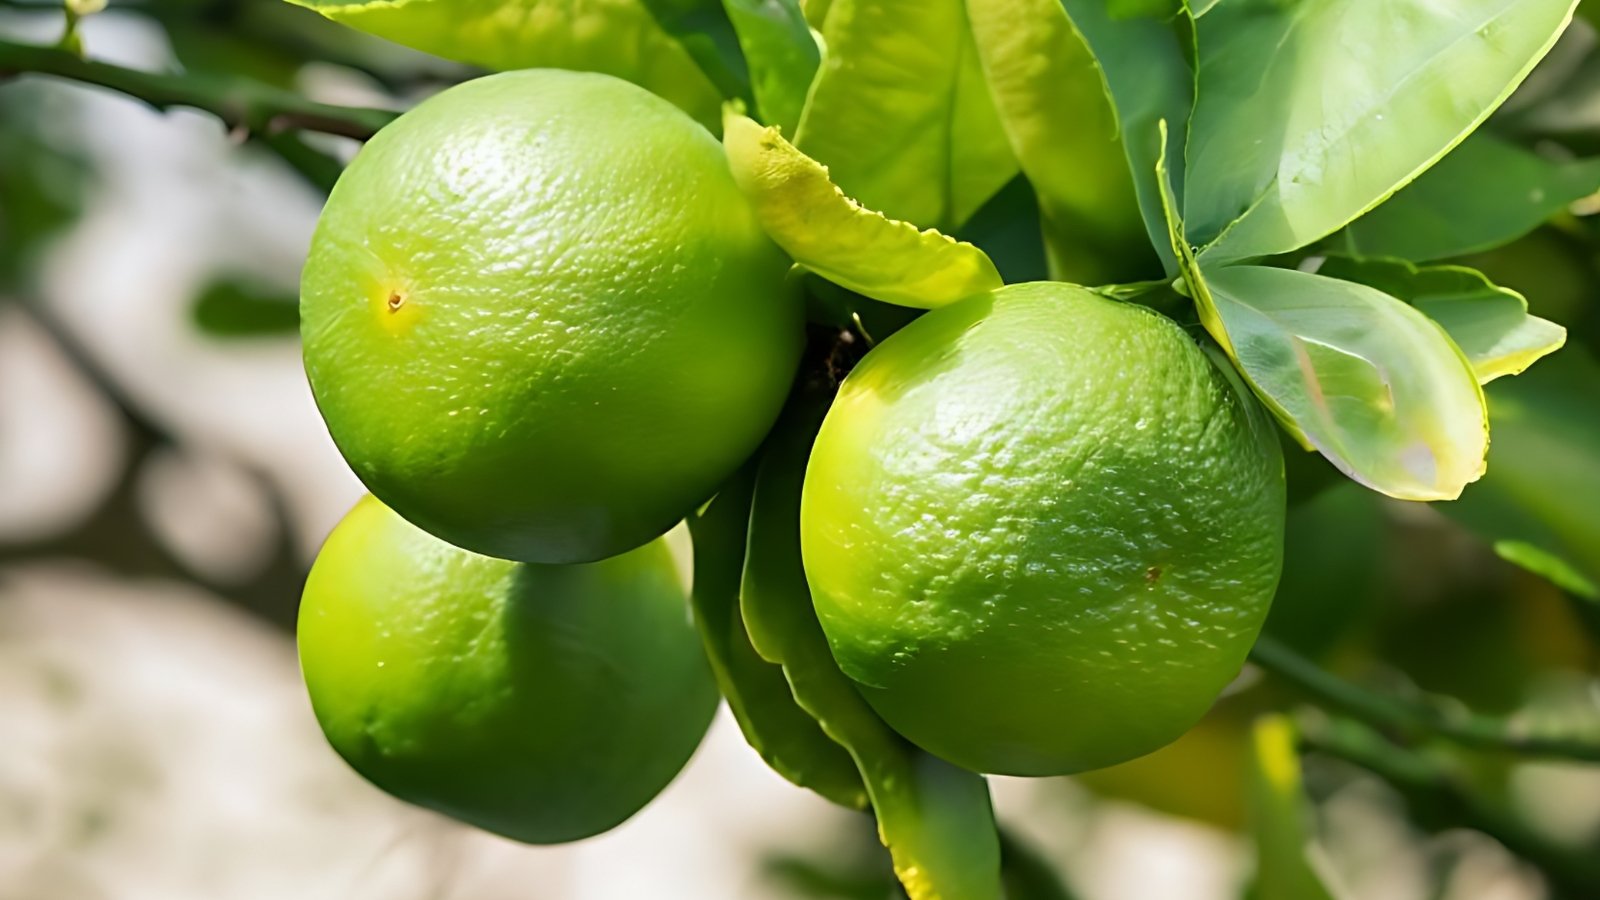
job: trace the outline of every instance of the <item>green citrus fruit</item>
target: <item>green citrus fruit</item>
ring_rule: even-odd
[[[1122,762],[1167,744],[1196,722],[1241,667],[1266,615],[1281,568],[1285,500],[1281,451],[1269,420],[1176,324],[1140,306],[1112,301],[1064,284],[1017,285],[933,311],[883,342],[847,377],[815,443],[802,494],[802,550],[819,617],[841,666],[885,719],[911,740],[950,761],[979,771],[1023,775],[1067,774]]]
[[[664,538],[600,563],[563,566],[520,564],[473,554],[433,538],[368,496],[339,524],[323,548],[307,581],[298,624],[300,659],[316,716],[333,747],[362,775],[396,796],[514,839],[535,843],[567,842],[603,832],[631,816],[666,786],[691,756],[709,725],[718,697],[687,610],[684,586]]]
[[[630,83],[595,73],[531,70],[479,78],[430,98],[376,135],[346,170],[326,203],[303,275],[301,311],[306,369],[319,407],[340,450],[372,492],[408,519],[452,543],[491,556],[550,563],[588,562],[626,551],[663,533],[709,496],[757,446],[784,401],[804,338],[802,303],[786,276],[790,263],[765,236],[730,175],[720,142],[675,106]]]

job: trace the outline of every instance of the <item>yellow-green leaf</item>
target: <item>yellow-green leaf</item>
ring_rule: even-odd
[[[988,256],[971,244],[959,242],[933,229],[921,230],[906,222],[892,220],[851,200],[831,181],[828,169],[798,151],[778,131],[730,110],[724,121],[724,140],[734,177],[752,203],[765,230],[797,263],[844,287],[879,301],[930,309],[1000,286],[1001,278]]]
[[[1143,277],[1160,266],[1147,235],[1105,72],[1059,0],[967,0],[967,10],[983,69],[1013,151],[1038,196],[1052,276],[1077,283],[1102,284]]]
[[[602,72],[636,83],[675,103],[711,129],[715,129],[723,96],[688,49],[658,22],[642,0],[370,0],[346,3],[339,0],[290,0],[334,20],[410,47],[457,61],[498,70],[543,67]]]
[[[825,389],[808,384],[786,410],[759,470],[741,603],[753,643],[767,659],[781,663],[799,704],[817,718],[825,732],[849,750],[865,783],[878,823],[880,838],[890,852],[896,873],[912,900],[1001,900],[1000,847],[985,778],[918,750],[887,726],[870,708],[836,664],[814,612],[801,561],[799,542],[799,504],[805,464],[830,397]]]
[[[1494,285],[1480,272],[1461,266],[1417,266],[1400,259],[1354,259],[1329,258],[1317,273],[1364,284],[1410,303],[1441,325],[1470,361],[1480,384],[1503,376],[1519,374],[1541,358],[1562,347],[1566,340],[1566,328],[1528,313],[1526,299],[1515,291]]]
[[[832,4],[832,0],[800,0],[802,12],[808,23],[813,29],[821,30]]]
[[[827,166],[842,189],[866,206],[897,219],[953,231],[1018,172],[1017,166],[984,81],[962,0],[833,0],[821,26],[826,53],[796,134],[795,146]]]

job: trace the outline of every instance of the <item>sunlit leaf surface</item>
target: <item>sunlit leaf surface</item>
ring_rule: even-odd
[[[821,28],[826,52],[793,143],[806,154],[829,167],[838,186],[863,204],[897,219],[946,230],[957,228],[1018,171],[983,77],[962,0],[832,0]]]
[[[1503,101],[1552,45],[1569,19],[1576,0],[1223,0],[1197,21],[1198,63],[1197,104],[1190,122],[1182,209],[1190,240],[1207,248],[1201,256],[1212,264],[1294,250],[1333,232],[1383,200],[1445,154]]]

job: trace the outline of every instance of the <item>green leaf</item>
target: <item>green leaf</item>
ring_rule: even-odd
[[[1333,895],[1309,861],[1307,853],[1311,840],[1306,821],[1307,811],[1294,728],[1287,716],[1271,715],[1258,720],[1252,731],[1252,751],[1249,772],[1249,793],[1252,828],[1257,857],[1257,868],[1250,896],[1255,900],[1333,900]]]
[[[1429,501],[1458,498],[1466,485],[1483,475],[1489,428],[1482,393],[1470,364],[1441,328],[1416,309],[1371,287],[1293,270],[1236,265],[1204,272],[1217,340],[1225,347],[1256,393],[1295,436],[1321,452],[1350,477],[1378,491],[1400,499]]]
[[[975,246],[871,211],[845,196],[830,179],[828,170],[798,151],[772,127],[764,127],[730,109],[724,123],[724,141],[734,178],[753,206],[766,232],[799,264],[854,292],[886,302],[921,308],[937,307],[1000,286],[1001,280],[991,260]]]
[[[1494,542],[1493,547],[1497,555],[1509,562],[1546,579],[1564,590],[1592,599],[1600,599],[1600,587],[1573,564],[1538,546],[1520,541],[1503,540]]]
[[[1503,376],[1520,374],[1534,362],[1562,347],[1566,340],[1566,328],[1528,313],[1526,300],[1520,293],[1492,284],[1480,271],[1458,266],[1418,267],[1404,260],[1386,259],[1357,260],[1330,258],[1318,269],[1318,274],[1364,284],[1411,304],[1439,324],[1467,357],[1480,384]]]
[[[1172,246],[1202,324],[1286,430],[1308,449],[1315,449],[1352,479],[1399,500],[1452,500],[1483,473],[1488,441],[1488,420],[1482,390],[1468,360],[1437,324],[1401,301],[1367,286],[1290,269],[1238,265],[1203,271],[1187,239],[1162,158],[1155,164]]]
[[[752,646],[740,610],[739,597],[754,473],[748,470],[737,476],[699,515],[690,519],[694,548],[692,599],[696,622],[714,675],[747,741],[775,771],[793,783],[812,790],[837,804],[856,809],[865,809],[868,800],[851,757],[823,732],[816,719],[796,704],[780,666],[762,659]]]
[[[799,121],[809,88],[820,62],[820,50],[795,0],[723,0],[744,52],[759,116],[763,122],[793,132]]]
[[[1101,284],[1147,276],[1158,264],[1143,223],[1115,109],[1104,74],[1084,38],[1058,0],[967,0],[966,4],[979,56],[1011,147],[1038,196],[1052,278],[1086,284]]]
[[[1203,272],[1189,242],[1160,158],[1156,166],[1173,248],[1202,324],[1286,430],[1306,448],[1318,450],[1347,476],[1385,494],[1405,500],[1452,500],[1483,473],[1489,425],[1482,390],[1468,360],[1438,325],[1407,304],[1370,287],[1295,270],[1248,266],[1224,267]]]
[[[1485,251],[1518,239],[1575,202],[1600,190],[1600,158],[1571,161],[1556,161],[1484,132],[1474,134],[1423,175],[1380,206],[1351,224],[1336,243],[1339,250],[1359,257],[1395,257],[1419,262]]]
[[[1224,0],[1197,21],[1197,102],[1189,127],[1183,212],[1191,241],[1208,245],[1202,256],[1211,265],[1294,250],[1342,228],[1433,164],[1488,116],[1521,81],[1555,41],[1570,18],[1574,0]]]
[[[1169,275],[1177,275],[1177,261],[1170,248],[1159,185],[1154,175],[1157,160],[1165,154],[1173,164],[1169,168],[1172,185],[1181,192],[1185,179],[1180,137],[1194,101],[1194,76],[1185,57],[1186,50],[1181,32],[1163,17],[1113,15],[1102,0],[1060,0],[1102,67],[1114,104],[1147,235]],[[1169,135],[1159,129],[1163,119],[1175,132]]]
[[[806,459],[830,398],[823,385],[805,385],[783,417],[759,474],[741,602],[753,642],[765,658],[781,663],[798,702],[817,719],[828,734],[850,751],[864,780],[878,821],[880,838],[889,849],[896,872],[912,900],[1001,900],[1000,848],[985,778],[920,751],[894,732],[871,709],[836,664],[814,612],[799,550],[799,504]]]
[[[1600,366],[1584,347],[1568,347],[1522,377],[1495,383],[1488,391],[1494,434],[1488,474],[1457,502],[1439,505],[1441,510],[1490,542],[1502,557],[1547,578],[1574,594],[1600,601],[1600,417],[1595,414],[1596,397],[1600,395]]]
[[[697,61],[697,54],[660,24],[642,0],[424,0],[345,2],[338,0],[291,0],[331,19],[410,47],[457,61],[498,70],[543,67],[602,72],[636,83],[675,103],[712,130],[719,121],[723,92]]]
[[[192,318],[198,329],[212,338],[233,338],[279,337],[296,334],[299,326],[298,299],[292,290],[280,290],[246,279],[225,278],[211,283],[197,297],[191,311]]]
[[[821,30],[827,50],[794,139],[801,151],[829,167],[837,184],[862,204],[894,218],[949,231],[960,225],[1019,170],[986,87],[961,0],[833,0]]]

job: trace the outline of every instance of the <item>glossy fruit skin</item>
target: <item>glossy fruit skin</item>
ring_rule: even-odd
[[[685,590],[664,538],[600,563],[565,566],[522,564],[471,554],[426,534],[368,496],[333,531],[309,575],[299,616],[298,636],[301,665],[315,713],[330,743],[359,773],[393,795],[516,840],[543,845],[577,840],[611,829],[643,807],[673,779],[700,743],[717,705],[717,693],[689,618]]]
[[[346,169],[325,206],[302,278],[301,312],[305,365],[318,405],[341,452],[370,490],[411,521],[452,543],[486,555],[545,563],[591,562],[638,546],[665,532],[707,498],[756,447],[782,407],[804,339],[803,310],[784,257],[762,232],[731,176],[719,141],[673,105],[628,82],[593,73],[530,69],[476,79],[431,97],[379,133]]]
[[[1285,503],[1282,455],[1269,420],[1177,325],[1141,306],[1119,303],[1062,283],[1012,286],[933,311],[878,345],[847,378],[821,429],[808,466],[802,501],[802,551],[817,611],[838,662],[882,716],[907,738],[949,761],[978,771],[1018,775],[1068,774],[1111,765],[1153,751],[1193,726],[1240,669],[1267,613],[1281,567]]]

